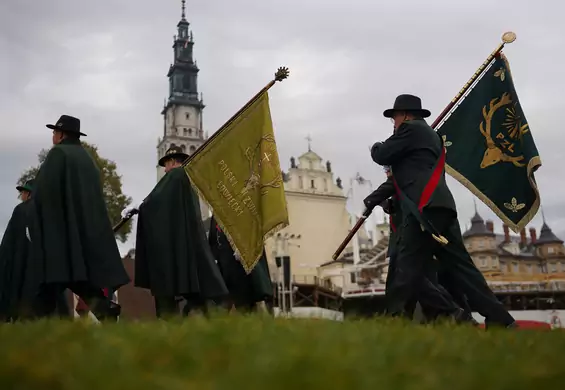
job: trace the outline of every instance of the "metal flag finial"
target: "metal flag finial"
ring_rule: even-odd
[[[181,7],[182,9],[181,18],[184,20],[186,16],[185,12],[185,8],[186,0],[181,0]]]
[[[510,31],[506,32],[502,35],[502,40],[505,44],[509,44],[515,41],[516,39],[517,38],[515,33]]]
[[[289,69],[286,67],[280,67],[276,70],[278,71],[275,74],[275,81],[279,81],[279,82],[289,77]]]

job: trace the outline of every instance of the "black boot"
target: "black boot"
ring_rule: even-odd
[[[110,321],[117,322],[118,318],[121,313],[121,307],[118,303],[114,302],[109,299],[103,299],[95,298],[92,302],[87,303],[92,312],[100,322]]]
[[[514,321],[512,323],[505,325],[495,322],[489,321],[487,318],[485,321],[485,330],[493,329],[497,328],[504,329],[517,329],[519,328],[518,324]]]

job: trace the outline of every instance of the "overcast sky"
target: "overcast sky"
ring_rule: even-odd
[[[563,101],[564,83],[560,74],[565,56],[565,26],[561,21],[564,7],[557,1],[415,0],[411,1],[339,0],[187,0],[187,17],[195,37],[195,56],[200,67],[199,88],[205,99],[204,128],[211,134],[269,80],[279,66],[289,66],[291,77],[271,90],[271,106],[281,161],[285,170],[291,157],[307,151],[306,135],[311,134],[313,150],[332,163],[333,169],[346,183],[358,171],[376,185],[385,179],[381,169],[370,160],[369,146],[391,134],[391,123],[381,115],[401,92],[419,95],[435,118],[500,41],[501,34],[509,29],[517,33],[517,41],[506,48],[518,94],[543,161],[537,177],[548,224],[565,239],[565,207],[563,169],[563,130],[555,118],[565,109]],[[17,202],[15,184],[22,170],[36,163],[38,150],[50,146],[51,134],[44,124],[54,122],[62,113],[79,117],[88,141],[97,145],[102,156],[116,161],[123,179],[124,191],[138,202],[155,186],[156,142],[162,131],[161,109],[169,88],[166,74],[172,58],[172,41],[180,15],[180,0],[3,0],[0,5],[0,117],[2,124],[0,151],[0,228],[2,232]],[[458,202],[461,222],[466,225],[473,213],[473,195],[453,180],[449,182]],[[496,218],[481,202],[478,208],[483,217]],[[532,226],[541,227],[541,212]],[[132,240],[121,249],[134,246]],[[495,219],[498,231],[502,223]]]

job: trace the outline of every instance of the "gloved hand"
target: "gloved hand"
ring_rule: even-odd
[[[133,205],[131,205],[122,210],[121,215],[122,219],[125,219],[132,216],[133,215],[137,214],[138,211],[142,203],[141,201],[140,203]]]
[[[394,214],[395,210],[394,209],[394,205],[392,199],[389,198],[382,202],[380,205],[383,209],[384,212],[389,215]]]
[[[376,142],[376,143],[372,145],[370,153],[371,153],[372,160],[376,162],[376,157],[375,159],[377,152],[378,148],[380,148],[383,143],[381,142]]]
[[[377,206],[378,206],[381,201],[382,197],[380,197],[376,190],[374,192],[368,195],[363,201],[364,204],[367,210],[372,210]]]

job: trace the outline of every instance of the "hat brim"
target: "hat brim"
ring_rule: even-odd
[[[69,132],[64,130],[63,131],[60,127],[56,127],[56,126],[51,124],[47,124],[46,127],[53,130],[65,132]],[[78,134],[81,136],[87,136],[87,135],[79,131]],[[72,132],[75,133],[77,132]]]
[[[159,160],[158,163],[161,167],[164,167],[165,162],[170,159],[181,158],[184,160],[185,160],[190,156],[184,153],[173,153],[175,154],[170,154],[166,155]]]
[[[24,186],[18,186],[16,187],[17,191],[21,192],[24,191],[32,192],[33,191],[29,188]]]
[[[394,113],[398,111],[402,111],[406,112],[415,113],[419,115],[423,118],[427,118],[431,116],[431,112],[429,110],[425,109],[408,110],[392,109],[388,109],[383,112],[384,117],[389,118],[393,118]]]

